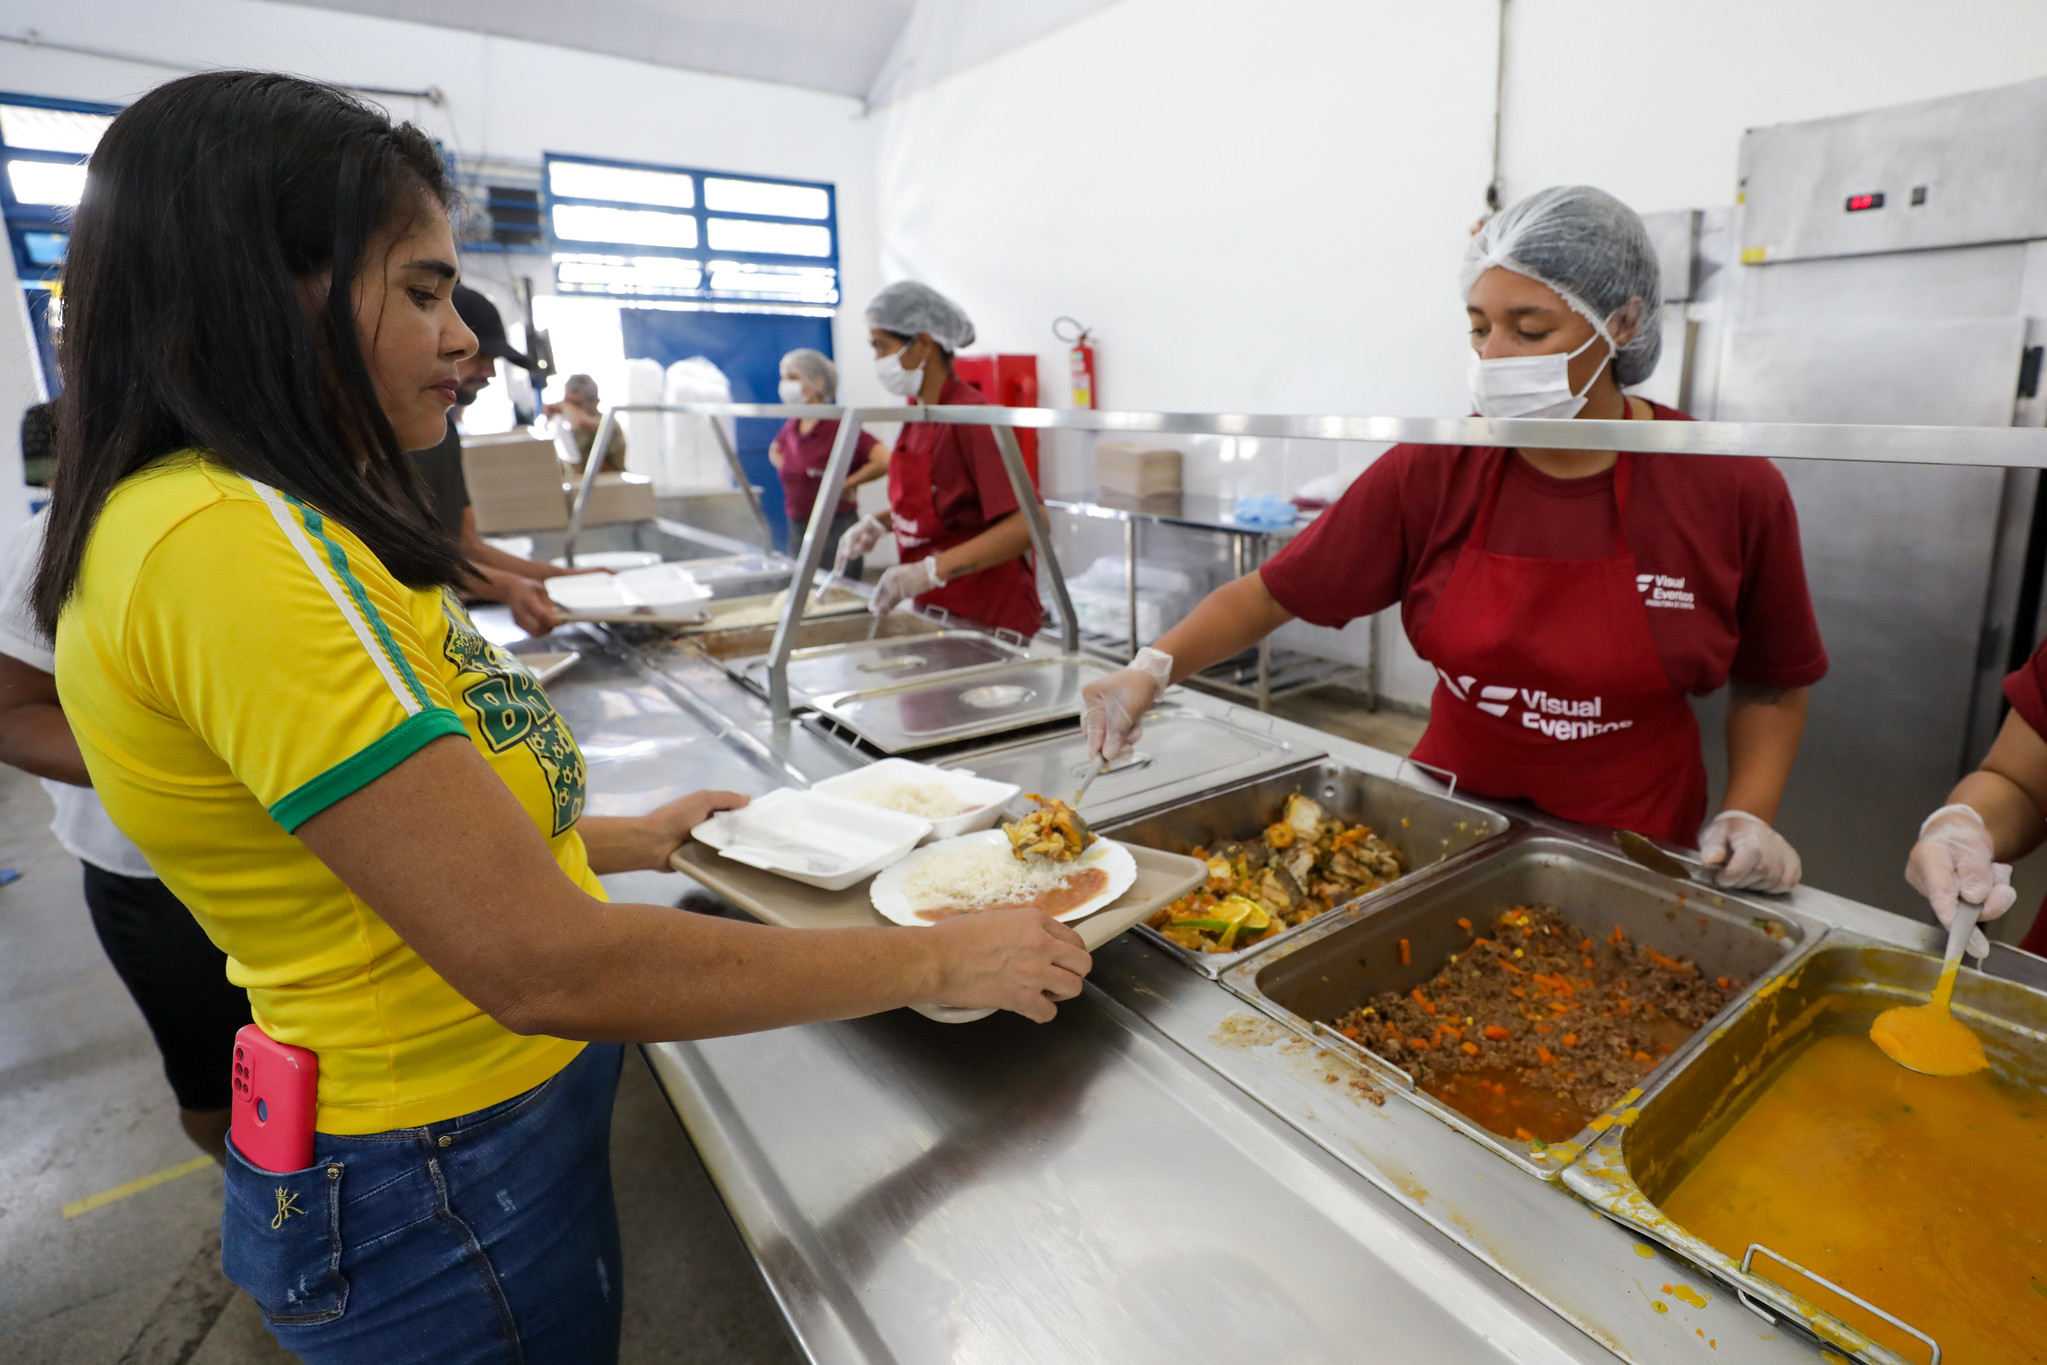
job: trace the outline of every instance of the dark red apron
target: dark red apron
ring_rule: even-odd
[[[987,626],[1009,629],[1026,637],[1035,636],[1043,623],[1032,555],[1027,555],[955,579],[914,599],[918,607],[936,607]],[[982,533],[987,524],[965,531],[948,531],[941,525],[934,498],[935,487],[930,453],[921,441],[909,440],[910,423],[889,459],[888,486],[891,515],[900,561],[907,564],[950,549]]]
[[[1504,454],[1447,586],[1415,648],[1439,671],[1428,727],[1413,757],[1458,773],[1460,789],[1496,799],[1526,798],[1553,815],[1601,827],[1630,829],[1677,845],[1693,847],[1705,814],[1707,787],[1698,726],[1686,697],[1671,685],[1655,646],[1624,530],[1632,457],[1622,452],[1613,470],[1617,534],[1613,556],[1601,559],[1522,558],[1494,553],[1485,548],[1511,451]]]

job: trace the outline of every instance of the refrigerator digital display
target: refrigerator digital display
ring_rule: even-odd
[[[1882,191],[1849,196],[1846,202],[1846,211],[1852,213],[1884,207],[1885,197]]]

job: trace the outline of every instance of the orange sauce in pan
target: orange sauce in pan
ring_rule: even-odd
[[[1865,1034],[1822,1037],[1789,1063],[1660,1205],[1666,1216],[1739,1261],[1748,1243],[1760,1242],[1872,1301],[1940,1341],[1946,1365],[2047,1360],[2047,1096],[1989,1074],[1939,1078],[1909,1071],[1890,1060]],[[1754,1268],[1910,1360],[1927,1359],[1924,1345],[1759,1254]]]
[[[973,907],[945,907],[916,911],[918,918],[934,922],[962,914],[975,913],[983,910],[1028,907],[1036,909],[1055,917],[1068,912],[1100,894],[1108,882],[1108,871],[1098,867],[1082,869],[1058,884],[1025,901]]]
[[[1594,1115],[1553,1089],[1524,1081],[1516,1070],[1508,1068],[1483,1068],[1451,1074],[1422,1088],[1428,1094],[1501,1136],[1542,1139],[1545,1143],[1560,1143],[1574,1137]]]

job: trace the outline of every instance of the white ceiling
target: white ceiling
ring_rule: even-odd
[[[750,78],[865,99],[916,5],[916,0],[585,0],[570,6],[555,0],[292,0],[313,7],[409,21],[593,51],[681,68]]]

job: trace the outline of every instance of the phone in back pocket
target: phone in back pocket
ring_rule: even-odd
[[[270,1172],[298,1171],[310,1166],[313,1160],[317,1081],[317,1056],[310,1050],[277,1042],[252,1023],[241,1028],[236,1036],[233,1056],[231,1137],[237,1150],[250,1164]]]

